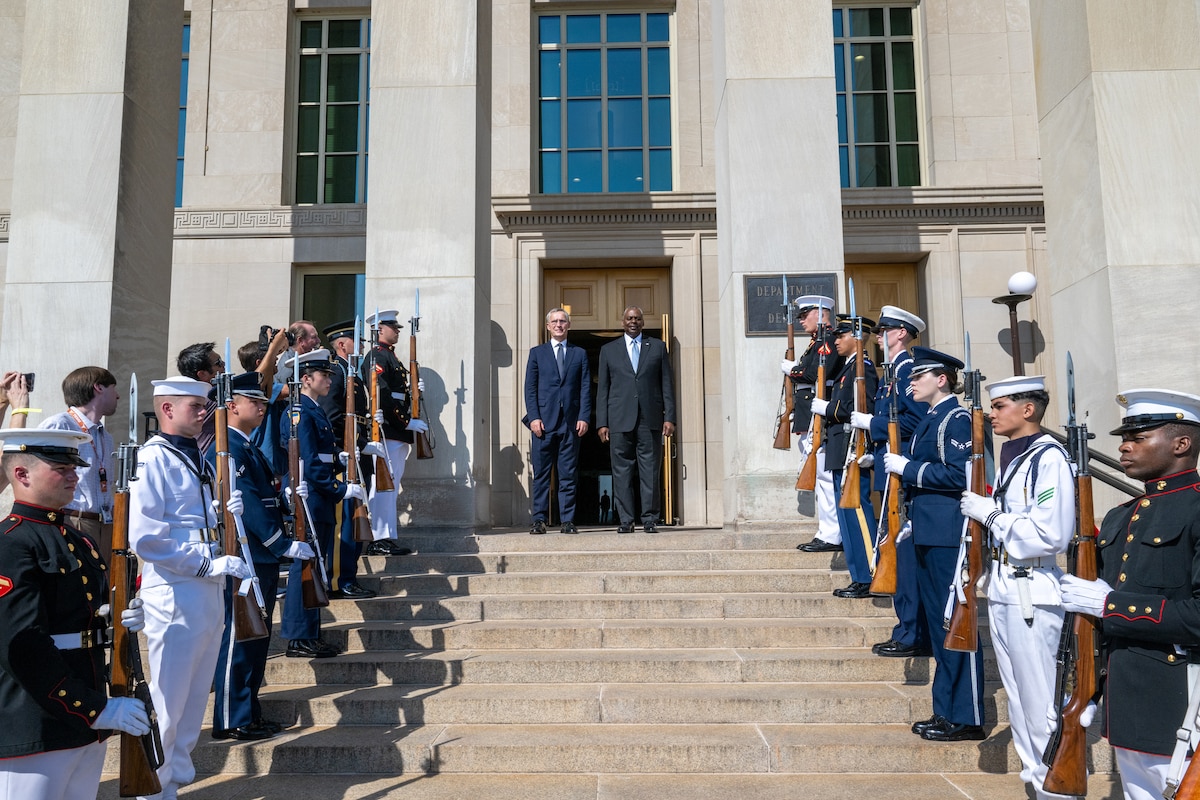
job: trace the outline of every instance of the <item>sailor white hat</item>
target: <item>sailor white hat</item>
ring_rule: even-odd
[[[211,387],[209,383],[179,375],[160,380],[152,381],[154,396],[195,396],[207,399]]]
[[[987,387],[991,400],[1027,392],[1045,390],[1045,376],[1040,375],[1032,376],[1016,376],[991,383]]]

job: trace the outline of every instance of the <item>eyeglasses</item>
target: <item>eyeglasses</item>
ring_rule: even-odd
[[[222,370],[226,367],[226,363],[221,357],[217,357],[215,361],[210,364],[211,371],[215,371]]]

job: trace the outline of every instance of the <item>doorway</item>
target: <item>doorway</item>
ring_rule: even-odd
[[[916,265],[907,263],[890,263],[886,264],[846,264],[845,269],[846,279],[853,279],[859,314],[878,322],[883,305],[892,305],[923,317],[919,305]],[[867,350],[868,357],[878,366],[882,364],[882,352],[872,335]]]

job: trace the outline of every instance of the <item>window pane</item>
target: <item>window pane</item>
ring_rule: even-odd
[[[320,110],[319,106],[302,106],[298,109],[297,128],[297,150],[301,153],[312,153],[317,152],[319,143],[319,120]]]
[[[601,146],[601,100],[569,100],[567,106],[567,148],[597,148]]]
[[[882,91],[887,89],[886,78],[885,44],[854,44],[851,49],[853,64],[852,70],[853,90],[858,91]]]
[[[361,28],[361,20],[329,20],[328,47],[333,48],[356,48],[360,46]]]
[[[561,147],[561,101],[553,100],[549,101],[542,101],[540,105],[540,147],[544,149],[556,149]]]
[[[883,8],[849,8],[850,18],[850,35],[855,37],[872,36],[884,36]]]
[[[643,154],[641,149],[635,150],[613,150],[609,152],[609,183],[608,192],[640,192],[644,190],[643,165]]]
[[[916,81],[913,46],[912,42],[897,42],[892,45],[892,70],[893,88],[897,90],[908,90],[916,88]]]
[[[541,172],[540,177],[541,183],[540,192],[545,193],[562,193],[561,153],[555,152],[541,154]]]
[[[838,127],[838,142],[844,144],[848,142],[846,96],[843,94],[839,94],[836,99],[837,105]]]
[[[670,65],[668,48],[651,48],[647,50],[648,81],[648,93],[654,95],[670,95]]]
[[[322,21],[303,21],[300,26],[300,46],[303,48],[319,48],[322,44]]]
[[[832,13],[833,27],[833,34],[835,38],[843,38],[843,13],[841,9],[834,8]]]
[[[608,67],[607,78],[608,92],[610,96],[620,96],[641,95],[642,91],[641,72],[642,68],[641,49],[608,49],[607,54]]]
[[[858,187],[879,186],[890,186],[890,168],[889,149],[886,144],[876,146],[860,146],[855,148],[857,183]]]
[[[843,92],[846,90],[845,81],[845,45],[839,43],[834,45],[835,88],[839,92]]]
[[[642,147],[642,99],[610,100],[608,105],[609,117],[609,147]]]
[[[538,19],[539,31],[539,43],[544,44],[557,44],[561,42],[560,20],[560,16],[543,16]]]
[[[184,25],[182,31],[182,47],[181,52],[185,55],[190,53],[190,25]]]
[[[568,15],[566,19],[567,43],[600,43],[600,15]]]
[[[650,177],[649,191],[672,191],[672,173],[671,150],[667,149],[650,150],[649,158],[651,179]]]
[[[328,106],[326,117],[326,152],[358,152],[358,129],[359,105]]]
[[[180,109],[178,113],[177,151],[177,157],[183,158],[184,154],[186,131],[186,109]]]
[[[187,102],[187,91],[189,68],[189,59],[182,59],[181,64],[180,99],[179,105],[186,106]]]
[[[854,110],[854,130],[856,142],[887,142],[889,138],[889,130],[887,112],[887,94],[859,94],[853,96]]]
[[[601,180],[601,153],[597,151],[568,152],[567,162],[568,176],[568,192],[598,192],[602,191]]]
[[[539,52],[540,72],[540,84],[539,89],[541,97],[553,97],[561,95],[561,51],[553,50]]]
[[[849,164],[848,147],[844,145],[839,147],[839,161],[841,181],[841,187],[850,187]]]
[[[647,42],[665,42],[669,41],[669,15],[665,13],[652,13],[647,15]]]
[[[320,101],[320,68],[321,60],[320,56],[313,55],[301,57],[299,67],[299,101],[303,103]]]
[[[608,14],[607,19],[607,41],[611,43],[620,42],[641,42],[641,14]]]
[[[324,203],[352,203],[356,201],[357,167],[358,159],[356,155],[338,155],[325,158],[325,186]]]
[[[671,102],[669,98],[655,98],[649,100],[649,140],[648,144],[652,147],[663,147],[672,145],[671,114]]]
[[[343,274],[305,275],[303,281],[302,318],[313,322],[318,330],[339,321],[351,318],[362,313],[362,307],[360,286],[365,280],[364,276],[351,273]]]
[[[350,102],[359,100],[360,68],[360,56],[356,54],[331,55],[327,59],[327,102]]]
[[[912,10],[906,7],[904,8],[895,8],[889,9],[890,21],[890,34],[893,36],[903,36],[912,35]]]
[[[919,153],[917,145],[897,145],[897,186],[915,186],[920,185],[920,176]]]
[[[317,203],[317,184],[318,158],[314,156],[299,156],[297,160],[296,177],[296,203]]]
[[[600,50],[573,50],[567,52],[567,97],[597,96],[601,95],[600,64]]]
[[[184,161],[178,158],[176,166],[176,180],[175,205],[177,208],[182,206],[183,185],[184,177]]]
[[[896,141],[901,142],[914,142],[918,140],[916,93],[896,93],[894,99],[895,122],[896,128]]]

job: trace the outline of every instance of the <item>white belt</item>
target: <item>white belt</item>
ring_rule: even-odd
[[[807,383],[799,383],[795,385],[797,389],[815,389],[815,385]]]
[[[332,463],[334,460],[334,456],[331,454],[320,453],[318,456],[318,460],[322,463]]]
[[[109,629],[91,630],[73,633],[52,634],[51,638],[56,648],[62,650],[84,649],[106,645],[110,642]]]
[[[1013,568],[1042,569],[1051,569],[1055,565],[1053,559],[1045,558],[1037,558],[1025,560],[1009,558],[1006,556],[1003,562],[1008,566]],[[1044,564],[1043,561],[1050,562]]]
[[[392,392],[391,394],[392,398],[402,402],[406,400],[406,394],[401,392]]]
[[[189,543],[215,543],[219,541],[219,531],[214,528],[203,528],[199,529],[185,528],[170,528],[170,535],[172,539],[183,540]]]

